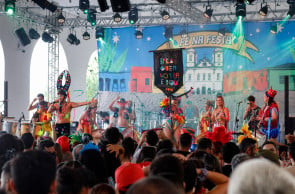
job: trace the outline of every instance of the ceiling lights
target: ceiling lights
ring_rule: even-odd
[[[117,23],[121,22],[122,20],[122,16],[118,13],[117,13],[113,16],[113,20]]]
[[[211,17],[213,13],[213,8],[212,10],[211,5],[207,5],[206,8],[205,12],[203,14],[204,17],[207,18],[211,18]]]
[[[135,24],[138,20],[138,9],[135,7],[134,7],[129,11],[128,15],[129,23],[131,24]]]
[[[162,17],[163,20],[168,20],[170,17],[170,13],[169,15],[168,11],[164,10],[162,11],[160,12],[162,13],[160,13]]]

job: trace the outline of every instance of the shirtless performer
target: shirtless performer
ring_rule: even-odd
[[[92,133],[95,129],[99,129],[99,127],[96,121],[97,102],[95,99],[95,103],[93,103],[89,106],[88,107],[81,115],[79,119],[79,124],[77,128],[77,132],[78,131],[82,133],[85,133],[92,134]]]
[[[56,125],[55,129],[56,137],[57,138],[64,135],[65,136],[69,136],[70,134],[70,126],[71,112],[72,108],[75,108],[86,105],[90,105],[90,104],[95,102],[95,100],[93,99],[89,102],[66,102],[67,94],[64,90],[60,90],[58,93],[58,99],[55,101],[58,103],[55,103],[51,104],[48,110],[49,113],[56,111],[57,118]]]
[[[229,121],[229,110],[224,105],[224,100],[222,96],[217,96],[216,101],[216,107],[213,111],[211,116],[211,120],[215,128],[216,127],[223,126],[227,129],[228,127],[227,125]]]

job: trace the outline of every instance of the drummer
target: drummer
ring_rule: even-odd
[[[52,119],[51,112],[50,114],[47,110],[47,102],[43,101],[42,101],[38,103],[39,107],[39,108],[36,112],[33,117],[33,121],[35,125],[35,131],[34,133],[35,137],[39,137],[44,135],[45,132],[48,132],[51,136],[52,138],[52,129],[50,123],[50,122]],[[41,125],[41,127],[36,127],[36,125]]]
[[[34,98],[32,102],[29,104],[28,111],[34,110],[36,108],[38,109],[40,105],[41,102],[45,102],[46,106],[45,107],[47,111],[50,105],[50,103],[48,103],[48,102],[44,100],[44,95],[41,93],[40,92],[37,96],[37,98]],[[38,102],[35,101],[39,100],[38,101]]]

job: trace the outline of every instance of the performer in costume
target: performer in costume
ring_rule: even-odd
[[[227,130],[227,124],[229,120],[229,110],[224,105],[224,100],[222,96],[217,96],[216,101],[216,107],[213,111],[211,116],[212,124],[213,122],[213,127],[224,126]]]
[[[33,99],[33,100],[28,107],[28,111],[30,111],[36,108],[39,109],[39,105],[41,102],[45,102],[46,104],[45,108],[46,108],[47,111],[50,105],[50,103],[48,103],[48,102],[44,100],[44,95],[40,93],[36,96],[38,97]],[[35,102],[38,100],[38,101],[36,104]]]
[[[38,109],[33,116],[33,120],[34,126],[35,127],[33,136],[36,138],[44,135],[45,132],[49,132],[48,133],[52,138],[52,130],[50,122],[52,119],[51,112],[50,114],[47,110],[47,102],[43,101],[42,101],[38,103],[39,107]]]
[[[274,90],[273,91],[271,87],[269,90],[265,92],[264,99],[264,101],[266,104],[263,109],[263,114],[261,120],[259,124],[260,125],[262,126],[262,133],[266,135],[268,140],[274,141],[278,141],[276,140],[279,135],[280,130],[279,127],[279,109],[277,104],[274,100],[275,95],[276,97],[277,91]]]
[[[245,111],[243,117],[243,118],[246,122],[248,125],[248,129],[253,132],[259,128],[257,126],[259,122],[261,117],[262,117],[262,111],[260,107],[255,104],[255,97],[251,95],[247,98],[248,102],[248,106]]]
[[[211,128],[212,123],[211,122],[211,114],[212,116],[211,111],[213,106],[213,102],[209,100],[208,99],[205,105],[205,110],[206,111],[202,112],[201,117],[199,123],[199,127],[200,133],[198,135],[197,139],[200,138],[204,137],[205,134],[209,128]]]
[[[78,131],[81,133],[85,133],[92,134],[92,133],[94,130],[99,128],[99,127],[96,121],[97,102],[96,100],[89,106],[88,106],[87,110],[84,111],[81,115],[79,119],[79,124],[77,128],[77,132]]]

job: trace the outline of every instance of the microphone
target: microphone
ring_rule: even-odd
[[[240,101],[236,104],[240,104],[244,101]]]

